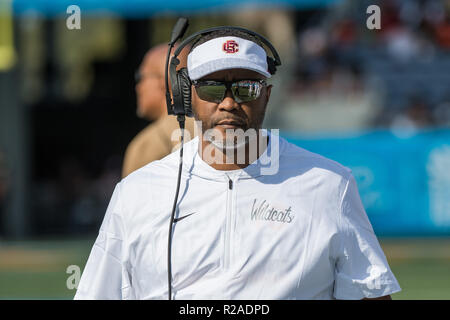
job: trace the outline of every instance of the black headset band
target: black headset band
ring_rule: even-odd
[[[270,50],[274,58],[274,62],[275,66],[281,65],[281,60],[276,50],[270,42],[263,36],[253,31],[249,30],[245,28],[232,26],[220,26],[218,27],[214,27],[203,30],[193,34],[181,42],[176,49],[174,53],[173,58],[177,57],[185,46],[192,42],[198,37],[212,32],[221,30],[226,29],[236,30],[241,31],[256,37],[262,41]]]

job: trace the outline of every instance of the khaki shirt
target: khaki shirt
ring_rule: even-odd
[[[124,178],[132,172],[155,160],[159,160],[177,149],[181,138],[180,134],[174,136],[174,141],[172,141],[172,135],[175,130],[179,129],[179,125],[176,116],[166,115],[149,125],[136,135],[127,147],[125,154],[122,171],[122,177]],[[185,127],[187,131],[184,139],[185,143],[194,137],[194,127],[195,123],[193,118],[186,117]]]

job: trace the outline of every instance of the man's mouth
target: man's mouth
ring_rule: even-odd
[[[227,120],[222,120],[217,123],[216,126],[219,126],[226,129],[233,129],[242,128],[244,127],[244,123],[240,121],[229,119],[225,119]]]

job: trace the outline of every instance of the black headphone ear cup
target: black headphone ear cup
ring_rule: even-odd
[[[178,72],[178,81],[180,85],[180,89],[182,94],[182,100],[186,116],[191,117],[193,116],[191,101],[191,81],[188,74],[187,68],[181,68]]]
[[[268,70],[271,75],[274,75],[275,74],[277,69],[276,67],[275,60],[271,57],[267,56]]]

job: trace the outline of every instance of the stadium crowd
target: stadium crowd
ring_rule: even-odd
[[[416,129],[434,126],[450,126],[450,83],[447,70],[450,66],[450,3],[438,0],[424,1],[417,0],[409,1],[379,1],[381,16],[381,30],[369,30],[366,25],[367,15],[360,15],[373,2],[363,1],[345,1],[333,11],[322,12],[308,20],[304,29],[299,32],[298,51],[299,60],[296,69],[296,80],[291,88],[291,93],[296,99],[306,95],[313,95],[320,98],[335,91],[338,96],[347,96],[354,97],[361,93],[373,91],[378,100],[364,111],[366,117],[361,121],[367,121],[360,127],[367,128],[371,127]],[[353,103],[360,107],[364,104],[351,99],[346,101],[347,106]],[[332,102],[330,108],[340,107]],[[300,102],[293,106],[301,108]]]

